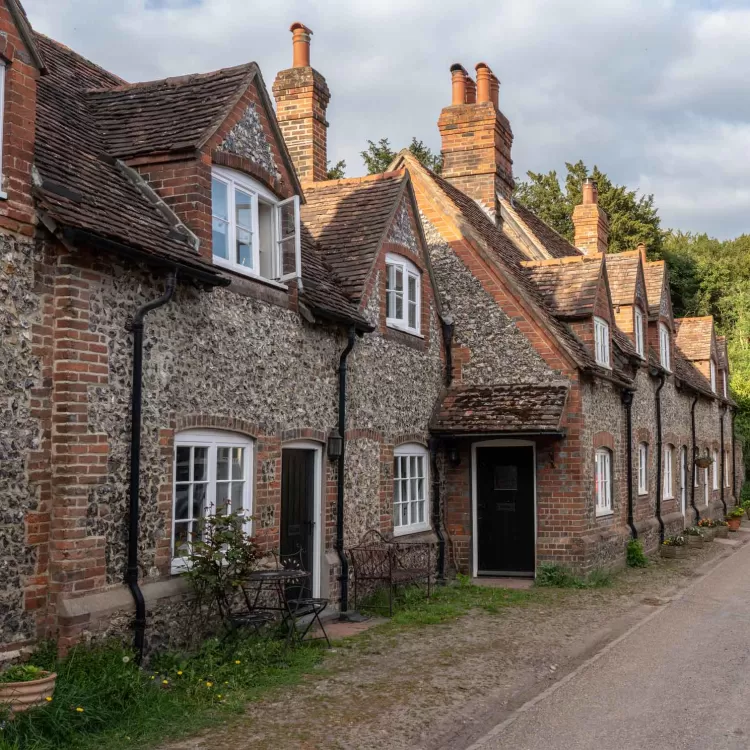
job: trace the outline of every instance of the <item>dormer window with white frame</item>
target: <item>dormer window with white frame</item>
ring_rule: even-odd
[[[722,391],[724,399],[728,398],[728,373],[726,369],[722,369]]]
[[[215,263],[240,273],[279,282],[301,277],[301,259],[299,197],[295,196],[281,201],[269,190],[247,175],[215,166],[212,171],[212,235],[213,259]]]
[[[717,392],[717,378],[716,365],[713,359],[711,359],[709,364],[710,366],[710,383],[712,392],[716,394]]]
[[[671,360],[670,337],[670,331],[664,323],[659,323],[659,330],[660,356],[660,361],[663,368],[668,371],[671,371]]]
[[[644,358],[645,347],[644,346],[644,316],[640,308],[636,307],[634,310],[634,337],[636,353],[642,358]]]
[[[411,261],[399,255],[387,254],[386,259],[386,323],[388,327],[396,328],[415,335],[420,335],[421,303],[421,272]]]
[[[594,317],[594,331],[595,357],[596,363],[603,367],[610,368],[610,343],[609,324],[603,319],[598,317]]]

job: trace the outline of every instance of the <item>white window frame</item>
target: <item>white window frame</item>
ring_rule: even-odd
[[[177,448],[182,447],[203,447],[208,449],[207,464],[206,494],[203,508],[204,516],[214,515],[216,503],[216,456],[218,448],[244,448],[243,474],[244,488],[241,509],[230,509],[233,511],[242,510],[246,516],[245,530],[246,534],[252,534],[252,523],[253,491],[254,477],[252,472],[254,452],[254,443],[252,439],[239,433],[221,430],[191,429],[179,433],[175,436],[173,462],[173,492],[171,534],[172,573],[179,573],[187,567],[188,561],[182,556],[174,555],[175,539],[175,525],[182,520],[195,521],[199,519],[192,516],[192,497],[193,487],[191,462],[190,494],[188,501],[188,519],[176,519],[177,484],[189,484],[177,481]]]
[[[687,456],[687,447],[683,445],[680,449],[680,492],[681,510],[683,515],[686,515],[687,503],[688,467]]]
[[[664,480],[663,484],[664,498],[667,499],[673,499],[674,495],[673,478],[673,461],[674,455],[673,446],[667,445],[664,450],[663,465],[663,476]]]
[[[596,516],[599,517],[613,514],[612,497],[612,452],[606,448],[598,448],[595,454],[595,484],[596,506]]]
[[[722,387],[723,397],[726,399],[728,396],[728,372],[726,369],[722,369]]]
[[[719,455],[717,450],[712,450],[712,490],[719,490],[719,484],[718,469],[719,471],[718,459]]]
[[[671,372],[671,341],[670,332],[667,326],[662,321],[659,324],[660,361],[660,363],[666,371]]]
[[[724,455],[724,469],[723,473],[724,475],[723,479],[725,488],[730,487],[730,482],[729,459],[729,450],[725,448]]]
[[[597,316],[594,316],[594,331],[595,359],[596,363],[605,368],[611,368],[610,359],[610,344],[609,325],[607,321]]]
[[[638,458],[639,462],[638,467],[638,495],[647,495],[649,491],[648,488],[648,443],[644,442],[640,442],[638,449]]]
[[[299,196],[295,195],[285,200],[280,200],[269,190],[255,180],[236,171],[218,167],[212,167],[212,228],[214,220],[225,221],[222,217],[216,217],[213,213],[213,179],[227,186],[227,238],[229,258],[223,258],[213,253],[213,263],[245,275],[281,284],[292,279],[301,279],[301,245]],[[236,187],[251,196],[251,215],[252,225],[249,229],[252,243],[252,268],[242,265],[235,260],[237,228],[235,214],[235,191]],[[261,276],[260,271],[259,221],[258,201],[273,207],[273,236],[270,243],[274,250],[272,261],[272,277]],[[295,232],[294,238],[295,254],[295,269],[291,272],[283,273],[283,255],[281,244],[285,238],[281,238],[281,208],[290,204],[294,206],[294,216]]]
[[[417,266],[408,259],[402,256],[388,253],[386,257],[386,326],[404,331],[413,335],[421,336],[421,272]],[[398,295],[399,291],[390,289],[396,273],[400,269],[402,277],[402,316],[398,318],[395,314],[395,303],[391,305],[391,299],[396,299],[391,295]],[[415,317],[416,327],[409,326],[409,307],[415,304]],[[409,296],[409,279],[415,279],[415,285],[416,301]]]
[[[704,497],[705,505],[709,506],[710,501],[709,484],[709,471],[708,467],[703,469],[704,491]]]
[[[431,528],[430,515],[430,476],[429,453],[424,446],[417,444],[403,444],[394,450],[392,515],[394,524],[394,536],[400,536],[420,532],[427,531]],[[423,483],[423,499],[413,500],[412,495],[414,486],[413,482],[415,478],[411,477],[411,457],[421,458],[423,475],[421,479]],[[406,524],[396,525],[396,515],[397,497],[399,506],[406,504],[407,508],[408,520]],[[424,513],[422,522],[412,517],[415,502],[424,502]],[[407,477],[400,476],[400,468],[397,472],[397,462],[402,458],[406,458]],[[407,493],[406,500],[402,499],[402,492],[405,487]],[[397,481],[402,483],[398,490],[396,485]]]
[[[3,172],[2,168],[3,162],[3,149],[4,127],[5,111],[4,106],[5,102],[6,74],[6,64],[0,62],[0,185],[2,184]],[[4,201],[8,197],[5,191],[0,190],[0,199]]]
[[[716,365],[713,359],[710,359],[709,365],[710,373],[710,383],[712,392],[716,394],[717,390]]]
[[[634,337],[636,353],[642,358],[645,358],[644,351],[645,353],[644,342],[644,317],[643,313],[639,307],[635,307],[634,312]]]

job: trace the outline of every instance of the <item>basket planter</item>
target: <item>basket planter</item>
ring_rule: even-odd
[[[9,706],[11,713],[24,711],[36,706],[45,704],[47,697],[52,697],[54,691],[57,674],[46,672],[44,677],[35,680],[27,681],[0,683],[0,704]]]
[[[667,545],[662,544],[660,547],[660,555],[665,558],[677,559],[685,557],[687,554],[687,546]]]
[[[696,547],[700,546],[704,544],[704,537],[702,536],[686,534],[685,537],[688,546]]]
[[[704,541],[709,542],[713,541],[716,536],[717,527],[707,527],[702,529],[704,536]]]
[[[729,530],[727,526],[719,526],[714,529],[716,539],[717,538],[727,538]]]
[[[728,530],[734,532],[738,531],[741,525],[741,517],[731,518],[727,519],[728,523]]]

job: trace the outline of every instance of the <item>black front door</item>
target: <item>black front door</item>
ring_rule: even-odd
[[[314,516],[315,451],[306,449],[282,449],[282,487],[280,551],[282,556],[291,555],[302,550],[302,563],[305,570],[312,573]]]
[[[529,446],[516,447],[480,447],[476,449],[476,464],[478,556],[478,574],[494,574],[533,575],[535,567],[534,469],[533,448]]]

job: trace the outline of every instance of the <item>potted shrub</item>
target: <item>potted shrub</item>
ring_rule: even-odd
[[[679,558],[684,557],[687,551],[687,542],[685,536],[681,535],[675,535],[667,538],[660,546],[660,556],[667,558]]]
[[[0,706],[7,706],[12,714],[23,711],[38,705],[42,705],[47,702],[47,698],[51,698],[54,691],[57,674],[42,669],[32,665],[24,664],[12,666],[0,673]]]
[[[715,521],[716,526],[715,531],[716,538],[727,538],[729,529],[727,521],[722,519]]]
[[[716,532],[717,528],[716,523],[713,519],[705,518],[699,521],[697,525],[699,529],[703,532],[706,541],[712,541],[716,536]]]
[[[692,546],[702,545],[705,540],[705,536],[702,530],[696,526],[686,528],[683,532],[687,545]]]
[[[740,507],[732,509],[727,515],[726,519],[728,523],[728,530],[735,533],[740,527],[744,513],[744,510]]]

